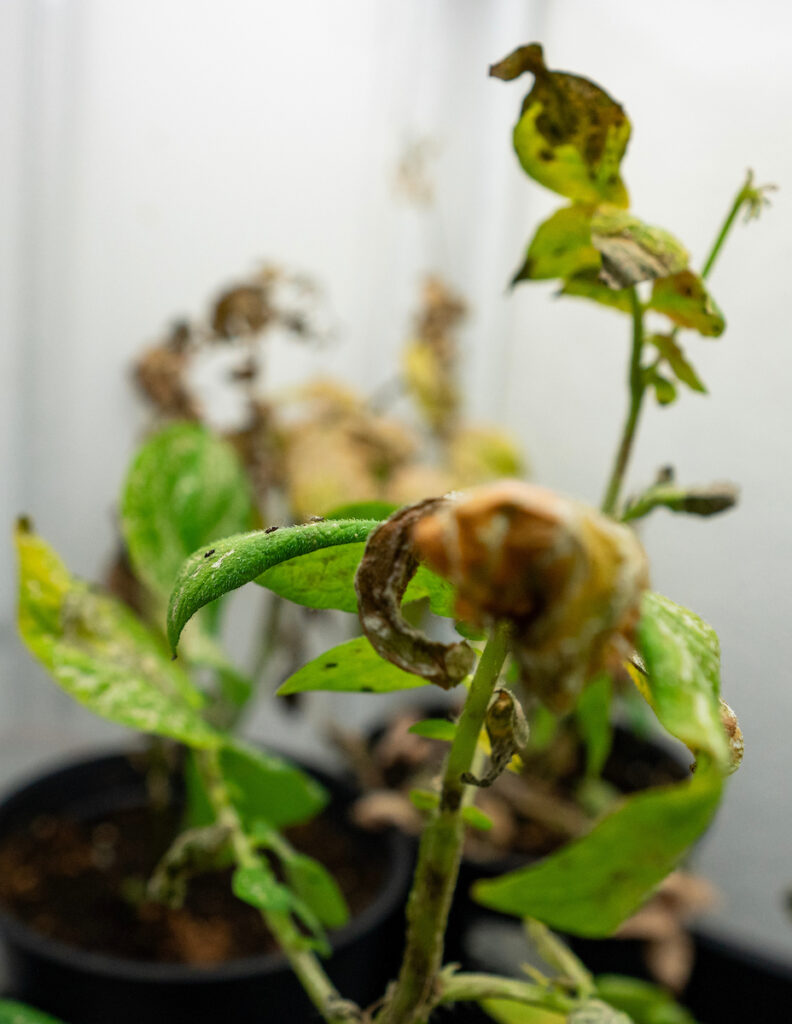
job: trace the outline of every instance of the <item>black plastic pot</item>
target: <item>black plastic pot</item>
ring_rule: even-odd
[[[68,1024],[215,1024],[219,1020],[232,1020],[237,1024],[301,1024],[318,1018],[281,954],[245,958],[210,968],[138,962],[87,952],[41,936],[0,908],[0,928],[8,965],[10,994],[58,1017]],[[394,830],[385,835],[359,837],[384,864],[384,881],[373,902],[344,928],[331,935],[333,953],[325,966],[342,994],[365,1005],[382,994],[387,981],[395,975],[403,941],[404,905],[412,864],[411,843]],[[111,810],[142,806],[146,799],[144,780],[124,755],[112,754],[75,762],[45,775],[15,791],[0,806],[0,837],[40,815],[58,813],[89,821]],[[344,810],[355,794],[349,786],[310,768],[331,793],[331,809],[345,823]]]

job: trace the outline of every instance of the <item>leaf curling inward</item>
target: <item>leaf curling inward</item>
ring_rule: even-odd
[[[540,184],[572,199],[583,202],[609,202],[621,207],[629,205],[627,191],[618,171],[629,140],[631,127],[623,108],[595,83],[574,74],[549,70],[545,63],[541,45],[533,43],[519,48],[490,68],[490,75],[509,82],[527,71],[535,76],[534,85],[523,101],[521,115],[514,129],[514,146],[523,169]]]
[[[647,341],[654,346],[661,357],[668,365],[674,374],[677,380],[687,385],[690,389],[703,394],[708,393],[706,388],[680,346],[671,334],[653,334],[648,337]]]
[[[413,528],[427,515],[446,503],[449,499],[440,497],[428,499],[400,510],[383,523],[371,534],[355,578],[361,626],[372,646],[380,656],[400,668],[447,690],[461,682],[472,670],[476,657],[474,650],[464,641],[445,644],[431,640],[424,634],[407,623],[401,611],[401,604],[410,581],[415,574],[419,563],[413,540]]]
[[[208,549],[198,549],[184,562],[174,583],[167,614],[167,633],[171,648],[175,653],[183,627],[199,609],[224,594],[254,580],[267,570],[285,561],[322,549],[365,541],[378,522],[371,520],[334,520],[296,526],[238,534],[212,543]]]

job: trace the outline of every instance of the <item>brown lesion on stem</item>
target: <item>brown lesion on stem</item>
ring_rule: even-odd
[[[475,664],[475,654],[468,644],[461,642],[446,644],[432,640],[406,622],[400,607],[407,587],[419,564],[413,541],[414,526],[426,516],[434,512],[450,499],[441,497],[429,499],[398,511],[376,529],[369,539],[355,579],[361,625],[366,636],[379,655],[404,670],[420,676],[446,689],[455,686],[469,674]]]

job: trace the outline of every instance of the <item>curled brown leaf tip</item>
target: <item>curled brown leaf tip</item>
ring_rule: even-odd
[[[546,70],[541,44],[531,43],[519,47],[502,60],[490,66],[489,75],[505,81],[512,81],[524,73],[529,72],[535,75]]]
[[[355,579],[361,625],[366,636],[379,655],[405,670],[447,689],[460,683],[473,668],[475,657],[473,650],[464,642],[445,644],[430,639],[407,623],[401,612],[401,604],[407,585],[417,570],[419,562],[413,543],[414,526],[425,516],[439,508],[449,499],[433,498],[399,510],[375,530],[370,536]]]
[[[414,529],[415,552],[434,570],[448,579],[457,590],[457,615],[475,626],[508,619],[512,624],[512,647],[527,684],[556,710],[567,710],[587,678],[609,663],[620,647],[629,648],[638,618],[641,591],[649,584],[645,553],[632,531],[589,508],[535,485],[514,481],[504,481],[472,490],[423,514]]]

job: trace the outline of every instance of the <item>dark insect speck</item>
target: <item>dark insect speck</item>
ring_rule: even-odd
[[[280,528],[277,526],[271,526],[267,528],[264,530],[265,534],[270,534],[278,530]]]
[[[333,662],[327,662],[324,666],[325,669],[332,669],[337,668],[337,663]]]
[[[213,548],[208,551],[204,554],[204,558],[208,558],[209,557],[215,553],[216,549]]]

